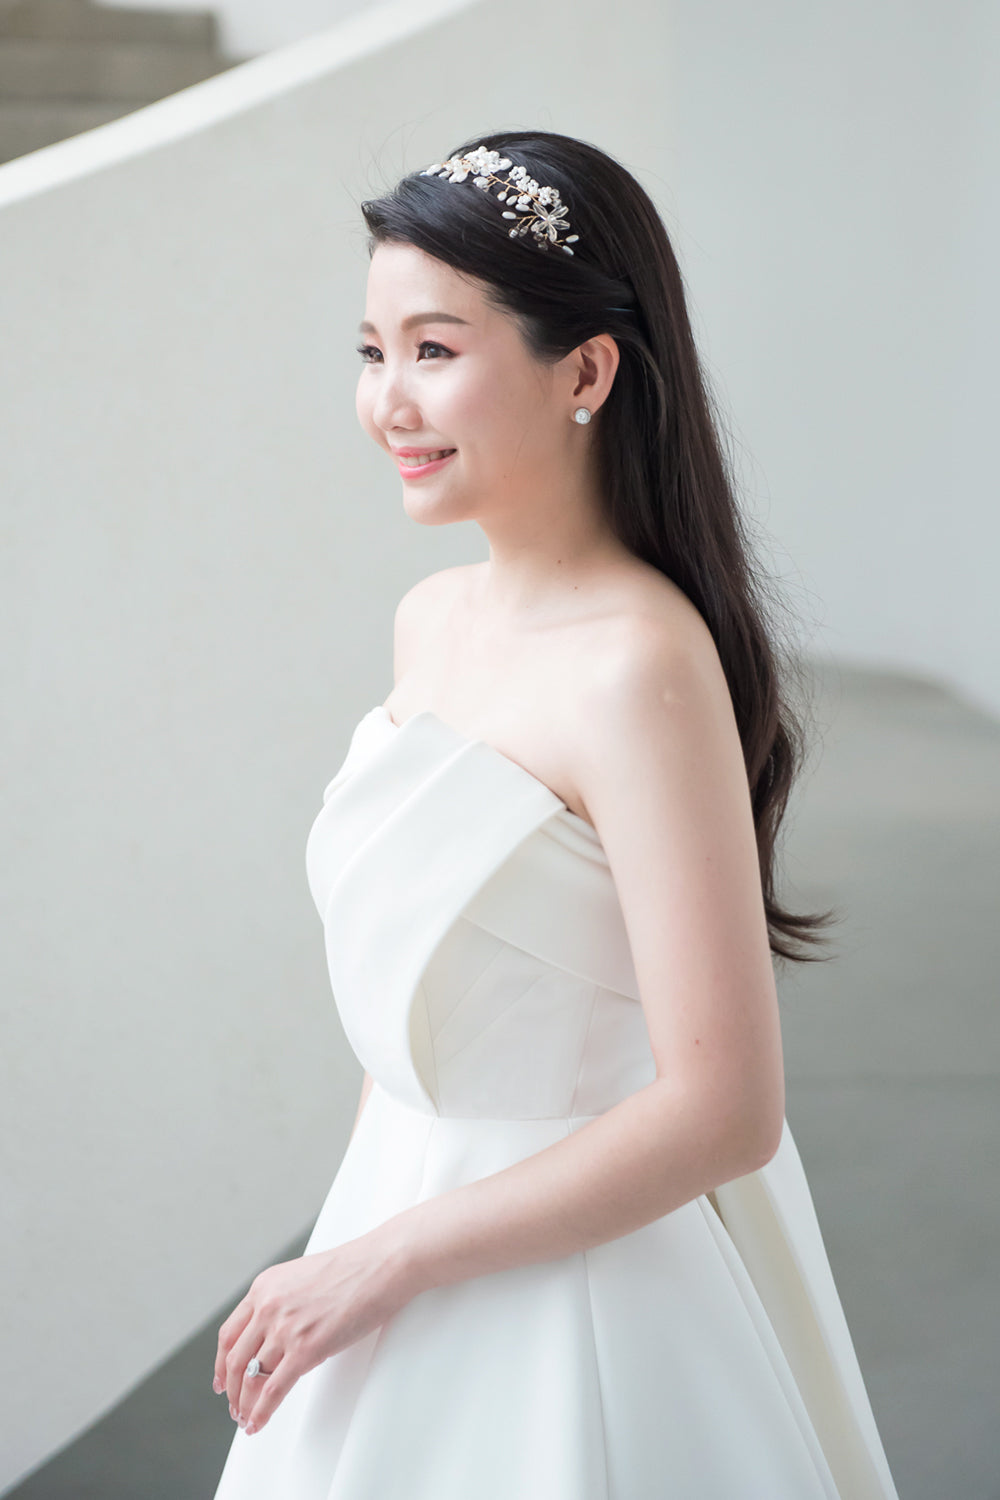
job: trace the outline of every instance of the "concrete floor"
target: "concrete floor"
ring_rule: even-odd
[[[784,858],[787,904],[809,912],[835,905],[844,918],[833,930],[836,960],[779,971],[787,1081],[787,1114],[809,1178],[825,1240],[901,1500],[1000,1500],[1000,1423],[998,1419],[1000,1305],[996,1267],[1000,1222],[1000,723],[931,682],[827,665],[816,664],[813,751],[790,805]],[[237,1289],[208,1327],[87,1433],[8,1494],[23,1500],[211,1500],[233,1431],[225,1402],[210,1391],[217,1328],[243,1290]],[[275,1260],[301,1253],[309,1225],[296,1245],[275,1248]]]

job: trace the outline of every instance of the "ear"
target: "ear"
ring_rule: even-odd
[[[568,363],[573,383],[571,396],[574,401],[584,399],[592,413],[596,412],[606,399],[611,389],[620,359],[620,352],[616,341],[608,334],[599,334],[581,344],[569,357]]]

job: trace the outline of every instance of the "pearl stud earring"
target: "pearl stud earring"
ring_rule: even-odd
[[[578,423],[585,424],[591,421],[591,412],[586,408],[581,406],[574,411],[574,420]]]

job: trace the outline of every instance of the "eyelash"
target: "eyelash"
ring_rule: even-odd
[[[375,361],[364,357],[367,355],[380,352],[374,346],[368,345],[361,345],[357,347],[357,351],[362,357],[362,362],[366,364],[374,364]],[[442,345],[433,341],[422,341],[418,347],[421,350],[427,347],[432,347],[443,351],[446,355],[451,356],[451,351],[447,349]]]

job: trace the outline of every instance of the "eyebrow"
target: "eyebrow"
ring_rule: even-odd
[[[467,320],[446,312],[436,311],[413,314],[404,319],[400,325],[403,331],[408,331],[417,326],[428,323],[440,323],[459,324],[465,326],[470,326]],[[378,333],[375,325],[367,321],[361,321],[358,329],[359,333]]]

